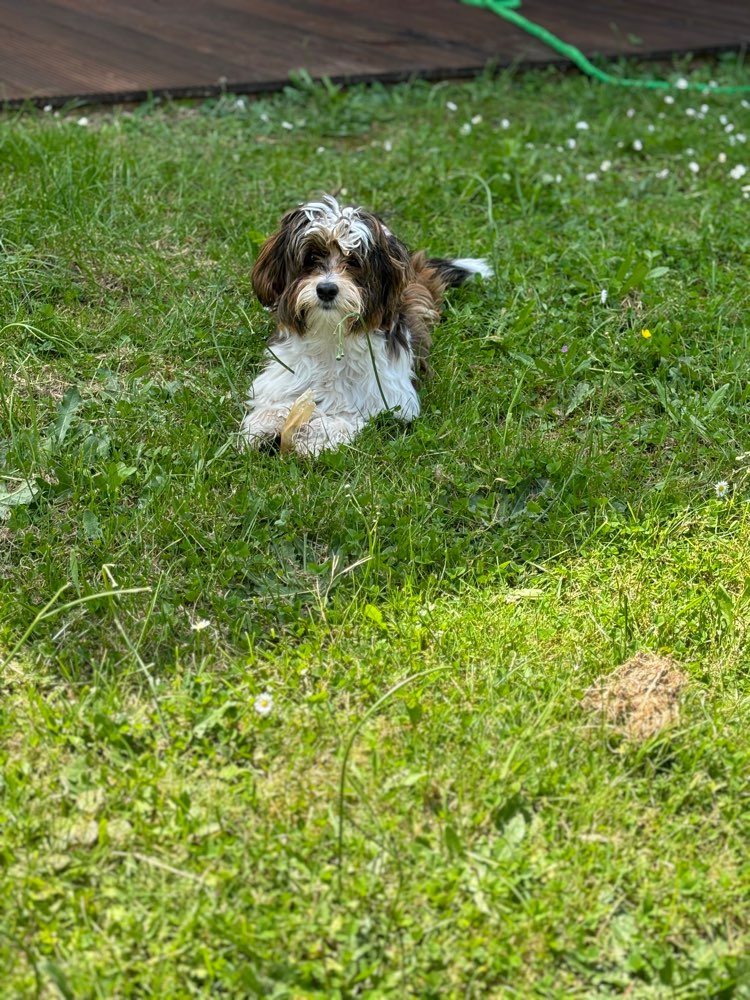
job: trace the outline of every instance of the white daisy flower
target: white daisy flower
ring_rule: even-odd
[[[321,145],[316,148],[316,154],[320,155],[324,153],[325,151],[325,147]]]
[[[84,116],[82,116],[77,120],[77,124],[80,126],[84,127],[88,126],[90,122],[89,121],[88,117]]]
[[[565,145],[566,145],[568,149],[575,149],[577,144],[575,139],[573,138],[569,138],[568,140],[567,138]]]
[[[728,118],[726,114],[722,114],[719,116],[719,120],[722,125],[726,125],[728,121]]]
[[[708,113],[710,109],[709,105],[705,103],[701,105],[700,109],[701,113],[705,115],[706,114]]]
[[[728,123],[724,128],[725,133],[729,134],[733,132],[735,128],[734,124],[730,123]]]
[[[575,126],[577,130],[584,131],[589,130],[589,124],[585,121],[582,120],[577,122]]]
[[[626,116],[629,118],[633,118],[634,117],[636,112],[634,108],[629,108],[626,112]]]
[[[603,288],[600,292],[600,301],[602,305],[606,304],[608,297],[608,290]]]
[[[475,114],[471,119],[471,124],[473,125],[477,125],[481,123],[483,119],[481,114]]]
[[[446,107],[448,111],[454,112],[458,110],[458,105],[454,102],[450,100],[446,102]]]
[[[670,172],[668,168],[664,168],[659,171],[655,175],[657,179],[664,179],[669,176]]]
[[[606,172],[610,170],[612,165],[611,161],[605,158],[600,165],[600,169],[602,172]]]
[[[720,152],[718,155],[717,159],[720,164],[722,164],[726,162],[727,158],[727,156],[725,152]]]
[[[632,147],[635,151],[639,152],[643,150],[643,142],[639,139],[635,139],[632,144]]]
[[[506,118],[502,118],[504,119],[501,119],[500,125],[502,129],[508,129],[510,126],[510,120]]]
[[[51,104],[47,104],[43,107],[43,111],[47,113],[51,112],[53,110],[53,106]]]
[[[261,112],[259,116],[261,121],[267,124],[270,120],[270,116],[265,112]]]
[[[191,630],[198,632],[210,627],[211,623],[208,619],[199,619],[191,624]]]
[[[286,130],[290,131],[294,129],[294,124],[288,121],[282,121],[281,123],[281,127]]]
[[[741,164],[738,164],[729,171],[729,175],[733,180],[738,180],[745,176],[747,172],[747,167]]]
[[[265,691],[256,697],[254,704],[254,708],[257,713],[262,716],[266,716],[270,714],[273,709],[273,697],[269,692]]]
[[[714,484],[714,488],[717,498],[724,499],[730,494],[730,484],[725,480],[721,480]]]
[[[461,135],[466,135],[470,134],[472,130],[472,125],[468,122],[466,122],[461,125],[459,131]]]
[[[688,162],[688,169],[694,174],[698,174],[700,171],[700,167],[698,163],[694,161]]]
[[[674,86],[680,90],[687,90],[689,85],[687,80],[684,78],[678,78],[675,82]]]
[[[733,137],[737,140],[736,141],[742,144],[746,143],[746,137],[744,133],[738,133]]]
[[[383,143],[383,147],[384,151],[389,152],[391,152],[393,148],[393,144],[391,140],[385,140]]]
[[[695,109],[692,107],[686,107],[685,112],[686,116],[691,117],[695,117],[696,113]]]
[[[599,178],[599,174],[596,172],[590,172],[585,175],[585,180],[589,182],[596,182]]]
[[[654,134],[656,126],[650,123],[647,126],[647,132],[652,133]]]
[[[673,96],[671,95],[665,95],[664,99],[664,103],[669,105],[673,105],[675,100]]]

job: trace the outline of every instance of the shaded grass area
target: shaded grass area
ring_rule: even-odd
[[[750,994],[747,955],[748,596],[748,201],[743,190],[750,111],[740,100],[675,91],[673,103],[550,74],[469,83],[350,90],[301,85],[265,102],[234,100],[88,116],[27,114],[2,119],[0,429],[0,652],[5,651],[0,716],[3,895],[0,960],[11,995],[88,996],[742,997]],[[347,449],[314,462],[239,454],[234,433],[271,321],[251,298],[249,274],[255,251],[286,207],[323,190],[378,210],[402,238],[437,255],[490,256],[498,278],[451,294],[422,396],[424,413],[411,430],[382,419]],[[679,723],[643,744],[621,740],[581,707],[586,689],[640,649],[670,652],[690,676]],[[68,608],[41,623],[10,657],[40,607],[65,583]],[[728,59],[691,77],[742,81],[743,67]],[[263,690],[275,700],[266,718],[253,705]],[[90,599],[99,592],[141,587],[147,592]],[[340,800],[344,747],[352,745]]]

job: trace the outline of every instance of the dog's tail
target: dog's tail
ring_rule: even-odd
[[[429,258],[426,262],[427,267],[436,273],[443,287],[452,287],[461,285],[468,280],[475,277],[488,278],[492,277],[494,272],[490,264],[483,258],[463,258],[457,259]]]

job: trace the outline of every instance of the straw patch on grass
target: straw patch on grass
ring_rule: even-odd
[[[679,722],[680,696],[687,683],[687,677],[672,658],[647,652],[640,652],[616,668],[602,683],[592,686],[586,693],[583,703],[585,708],[594,713],[629,739],[642,742],[655,736],[667,727]]]

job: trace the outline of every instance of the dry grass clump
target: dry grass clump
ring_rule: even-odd
[[[599,715],[629,739],[641,741],[648,739],[679,720],[679,697],[688,680],[672,658],[642,651],[623,663],[599,683],[589,688],[583,699],[583,707]]]

